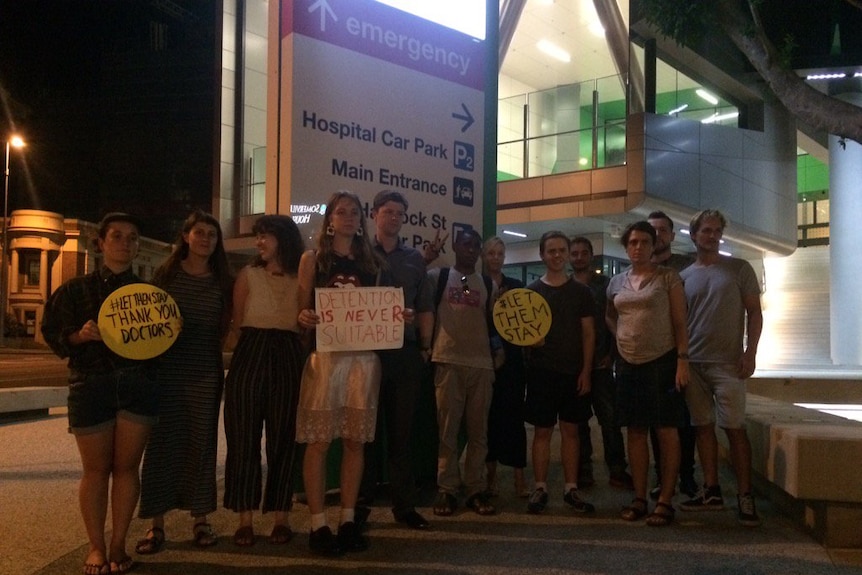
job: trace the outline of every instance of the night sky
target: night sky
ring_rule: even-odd
[[[215,105],[218,94],[216,71],[220,52],[215,31],[217,2],[202,0],[0,0],[0,143],[14,130],[29,143],[23,152],[12,152],[9,209],[38,208],[96,222],[106,211],[123,210],[142,216],[145,235],[166,241],[173,240],[182,220],[195,207],[211,210],[214,185],[214,165],[218,154]]]

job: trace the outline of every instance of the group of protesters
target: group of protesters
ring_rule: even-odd
[[[480,515],[496,514],[497,464],[513,467],[515,494],[526,499],[526,512],[541,513],[549,504],[548,481],[552,432],[559,427],[565,504],[578,514],[596,511],[581,495],[592,480],[589,421],[594,412],[600,425],[611,485],[635,491],[633,501],[621,510],[620,518],[659,527],[673,522],[676,483],[690,498],[679,505],[685,511],[721,510],[723,500],[718,482],[716,424],[726,432],[738,485],[738,520],[747,526],[760,524],[751,490],[751,449],[744,429],[745,381],[753,372],[762,322],[757,278],[748,262],[719,254],[718,246],[727,222],[718,210],[695,213],[689,229],[696,257],[670,253],[674,222],[660,211],[628,226],[620,239],[632,266],[610,279],[594,270],[592,242],[549,230],[538,242],[545,273],[527,285],[504,274],[505,244],[498,236],[484,240],[474,228],[459,229],[452,239],[453,266],[432,267],[449,239],[439,235],[420,250],[406,246],[399,235],[410,205],[402,191],[384,189],[370,203],[371,231],[359,196],[339,190],[328,201],[315,248],[306,251],[300,231],[289,216],[264,215],[254,224],[257,256],[234,277],[229,268],[221,229],[215,217],[197,210],[185,221],[172,255],[154,274],[153,283],[174,298],[182,314],[182,332],[168,352],[151,359],[126,358],[105,344],[98,323],[100,306],[116,288],[144,281],[132,272],[142,225],[134,215],[113,212],[101,220],[95,240],[100,269],[62,284],[49,298],[42,326],[43,335],[56,354],[70,359],[69,430],[74,435],[84,468],[78,496],[89,543],[83,574],[126,573],[136,566],[125,545],[135,507],[151,526],[134,548],[140,555],[158,553],[166,543],[165,515],[176,508],[191,512],[193,544],[207,548],[219,541],[207,517],[217,509],[216,468],[219,412],[223,398],[226,453],[223,507],[237,513],[236,546],[255,545],[253,511],[272,512],[271,544],[287,544],[294,536],[288,520],[300,476],[310,514],[309,550],[318,555],[335,556],[368,548],[365,527],[377,481],[375,435],[385,429],[385,460],[394,520],[410,529],[429,529],[429,521],[417,511],[417,484],[413,469],[413,421],[423,381],[433,376],[438,438],[435,516],[451,516],[460,504]],[[323,319],[315,307],[316,289],[391,286],[404,290],[403,343],[394,349],[335,351],[315,350],[315,331]],[[493,326],[494,304],[509,291],[525,287],[545,299],[552,322],[541,337],[525,346],[502,337]],[[325,504],[327,455],[333,441],[341,440],[338,529],[330,529]],[[657,473],[655,489],[649,491],[649,442],[651,434]],[[233,355],[226,377],[221,355],[226,341],[233,341]],[[698,488],[693,475],[695,443],[704,479]],[[111,538],[104,541],[108,504],[111,510]],[[529,451],[533,474],[532,488],[525,478]],[[533,427],[529,450],[525,423]],[[260,452],[264,430],[266,466]]]

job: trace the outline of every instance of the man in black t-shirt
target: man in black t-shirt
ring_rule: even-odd
[[[569,259],[570,241],[566,235],[558,231],[544,233],[540,241],[540,255],[546,267],[546,273],[527,287],[543,296],[548,303],[551,313],[551,327],[545,338],[527,351],[528,370],[525,420],[535,426],[532,452],[535,486],[528,503],[528,513],[541,513],[548,503],[547,482],[552,432],[558,420],[561,434],[561,457],[565,481],[564,501],[579,513],[594,512],[594,506],[580,499],[577,487],[579,439],[578,424],[589,420],[592,414],[589,396],[591,385],[590,379],[595,344],[594,303],[589,289],[570,278],[566,270]]]

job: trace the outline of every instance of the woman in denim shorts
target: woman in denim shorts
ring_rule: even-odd
[[[105,216],[100,224],[95,244],[104,259],[101,268],[87,275],[70,280],[58,288],[47,301],[42,326],[44,338],[59,357],[69,357],[70,383],[68,402],[69,431],[74,434],[82,462],[83,472],[79,489],[80,508],[89,540],[89,550],[83,569],[85,575],[129,572],[135,564],[125,549],[126,537],[140,491],[139,465],[150,430],[157,417],[158,397],[154,368],[150,362],[126,359],[114,353],[103,343],[97,320],[102,302],[117,288],[142,281],[130,270],[137,254],[140,227],[137,219],[127,214],[112,213]],[[112,521],[110,545],[105,542],[105,526],[111,481],[110,500]]]

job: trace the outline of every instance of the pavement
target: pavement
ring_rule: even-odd
[[[368,533],[372,547],[366,552],[335,559],[321,559],[308,553],[308,507],[297,502],[289,520],[297,535],[289,545],[271,546],[264,540],[271,527],[270,517],[255,515],[257,542],[252,548],[236,548],[229,539],[236,526],[236,515],[221,508],[209,518],[220,538],[218,545],[201,551],[191,543],[191,519],[186,512],[171,512],[166,519],[167,545],[160,554],[144,557],[133,554],[134,541],[145,533],[148,523],[135,518],[131,526],[128,548],[138,561],[135,574],[204,574],[335,573],[399,575],[510,574],[552,575],[557,573],[630,575],[635,574],[687,575],[740,574],[818,574],[862,575],[862,551],[825,549],[761,499],[757,503],[764,522],[760,528],[745,528],[736,524],[732,477],[727,469],[722,470],[727,509],[709,513],[677,513],[677,521],[668,528],[648,528],[643,522],[627,523],[618,518],[619,508],[630,500],[632,493],[608,487],[599,445],[595,454],[596,485],[583,491],[583,497],[598,507],[594,516],[575,516],[562,502],[562,481],[556,444],[550,482],[551,504],[544,515],[530,515],[525,512],[526,502],[513,494],[511,470],[500,468],[500,494],[494,501],[500,512],[493,517],[481,517],[461,507],[452,518],[437,518],[432,515],[433,485],[420,493],[421,512],[432,521],[432,530],[415,532],[393,522],[385,499],[372,509]],[[87,552],[87,539],[78,513],[77,490],[80,466],[74,439],[67,433],[65,409],[60,407],[41,419],[0,424],[0,575],[37,575],[78,574]],[[219,487],[223,489],[224,434],[219,444]],[[337,522],[337,505],[329,508],[330,522]],[[595,429],[594,440],[602,436]]]
[[[68,379],[68,371],[66,360],[61,359],[48,350],[30,349],[18,349],[0,348],[0,389],[9,388],[66,386]]]

